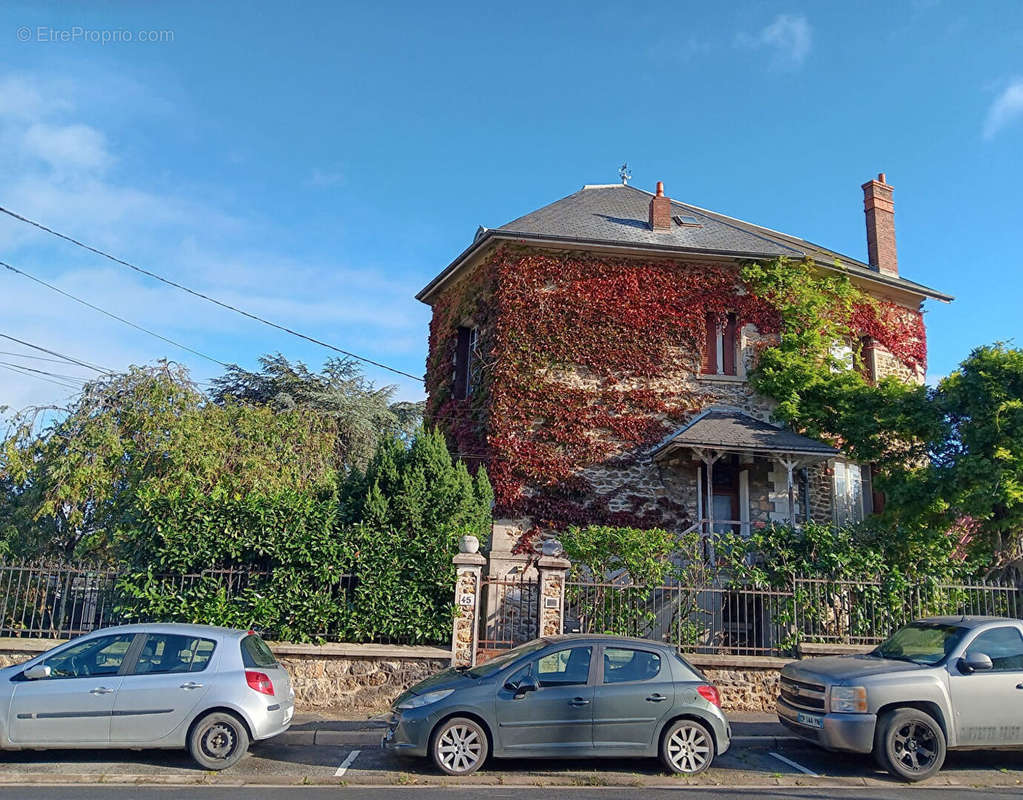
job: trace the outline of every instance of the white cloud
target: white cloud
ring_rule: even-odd
[[[29,126],[24,134],[24,144],[26,153],[45,162],[55,170],[78,169],[103,171],[113,159],[107,149],[105,136],[101,132],[90,126],[82,124],[58,125],[38,122]]]
[[[804,63],[812,48],[812,27],[806,17],[802,15],[780,14],[770,24],[755,34],[741,33],[735,38],[738,46],[754,49],[765,48],[772,52],[771,59],[773,67],[783,69],[796,69]]]
[[[1004,128],[1023,117],[1023,78],[1018,78],[1013,81],[1002,91],[989,108],[983,131],[984,139],[991,139]]]

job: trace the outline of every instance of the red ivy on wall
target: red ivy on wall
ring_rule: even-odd
[[[626,467],[637,462],[638,456],[701,409],[706,399],[683,378],[699,371],[707,315],[736,313],[740,325],[753,324],[762,335],[777,333],[781,324],[775,308],[743,287],[735,265],[601,258],[585,254],[550,254],[503,247],[445,292],[434,304],[427,369],[428,419],[444,428],[455,451],[472,463],[485,463],[495,491],[496,517],[528,517],[544,527],[593,522],[650,527],[679,520],[685,510],[671,500],[632,495],[617,499],[618,510],[610,510],[609,496],[599,494],[579,470],[599,464]],[[857,310],[856,324],[910,366],[923,362],[925,346],[920,315],[883,302]],[[483,365],[478,383],[470,399],[452,399],[455,329],[464,323],[477,326]]]

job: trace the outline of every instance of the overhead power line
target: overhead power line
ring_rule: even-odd
[[[23,368],[19,368],[0,364],[0,369],[5,369],[20,375],[30,377],[60,386],[64,388],[80,391],[81,387],[65,381],[52,379],[41,375],[37,375],[30,372],[25,372]]]
[[[80,385],[88,380],[79,376],[65,375],[42,370],[10,362],[0,361],[0,365],[10,367],[37,374],[51,377],[70,382],[75,382]]]
[[[112,370],[106,369],[90,363],[58,352],[23,340],[0,332],[0,337],[22,345],[29,348],[55,356],[62,360],[103,373],[112,373]],[[19,354],[7,353],[9,355],[17,355]]]
[[[29,279],[85,306],[131,327],[179,348],[224,367],[230,367],[227,363],[175,341],[106,310],[67,292],[41,279],[3,261],[0,261],[0,266]]]
[[[259,316],[173,281],[149,270],[131,263],[23,216],[0,205],[0,212],[43,231],[123,266],[204,300],[263,324],[357,360],[418,381],[423,382],[423,378],[343,349],[324,341],[297,331]]]

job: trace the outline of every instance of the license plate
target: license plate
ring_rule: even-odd
[[[815,728],[823,728],[823,718],[819,716],[803,713],[801,712],[797,714],[797,722],[804,725]]]

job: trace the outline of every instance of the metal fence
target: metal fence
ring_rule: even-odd
[[[17,562],[0,566],[0,635],[49,638],[62,638],[90,632],[96,628],[121,622],[115,612],[113,599],[117,573],[105,568],[85,569],[41,563]]]
[[[146,583],[147,599],[161,598],[156,611],[139,611],[148,604],[138,603],[118,588],[118,580],[122,573],[115,568],[100,566],[73,566],[63,563],[17,561],[0,563],[0,637],[65,638],[81,635],[106,626],[138,622],[191,621],[196,601],[207,602],[213,597],[227,604],[246,595],[255,596],[270,583],[270,572],[236,569],[209,570],[185,574],[154,574]],[[357,583],[354,576],[346,575],[331,589],[336,602],[344,606]],[[326,628],[320,633],[325,640],[345,641],[344,631]],[[250,621],[238,619],[238,627],[248,625]]]
[[[565,590],[565,632],[608,633],[667,642],[687,652],[733,655],[791,655],[799,643],[872,645],[884,641],[893,630],[919,617],[947,615],[978,614],[1023,618],[1023,595],[1016,584],[986,583],[957,585],[933,583],[894,585],[879,579],[849,580],[794,576],[788,584],[777,588],[737,585],[720,575],[701,585],[638,586],[620,582],[568,581]]]
[[[499,652],[529,641],[537,637],[539,610],[539,584],[536,578],[517,575],[511,575],[504,578],[487,578],[482,583],[481,592],[480,628],[477,646],[477,659],[483,661]]]

